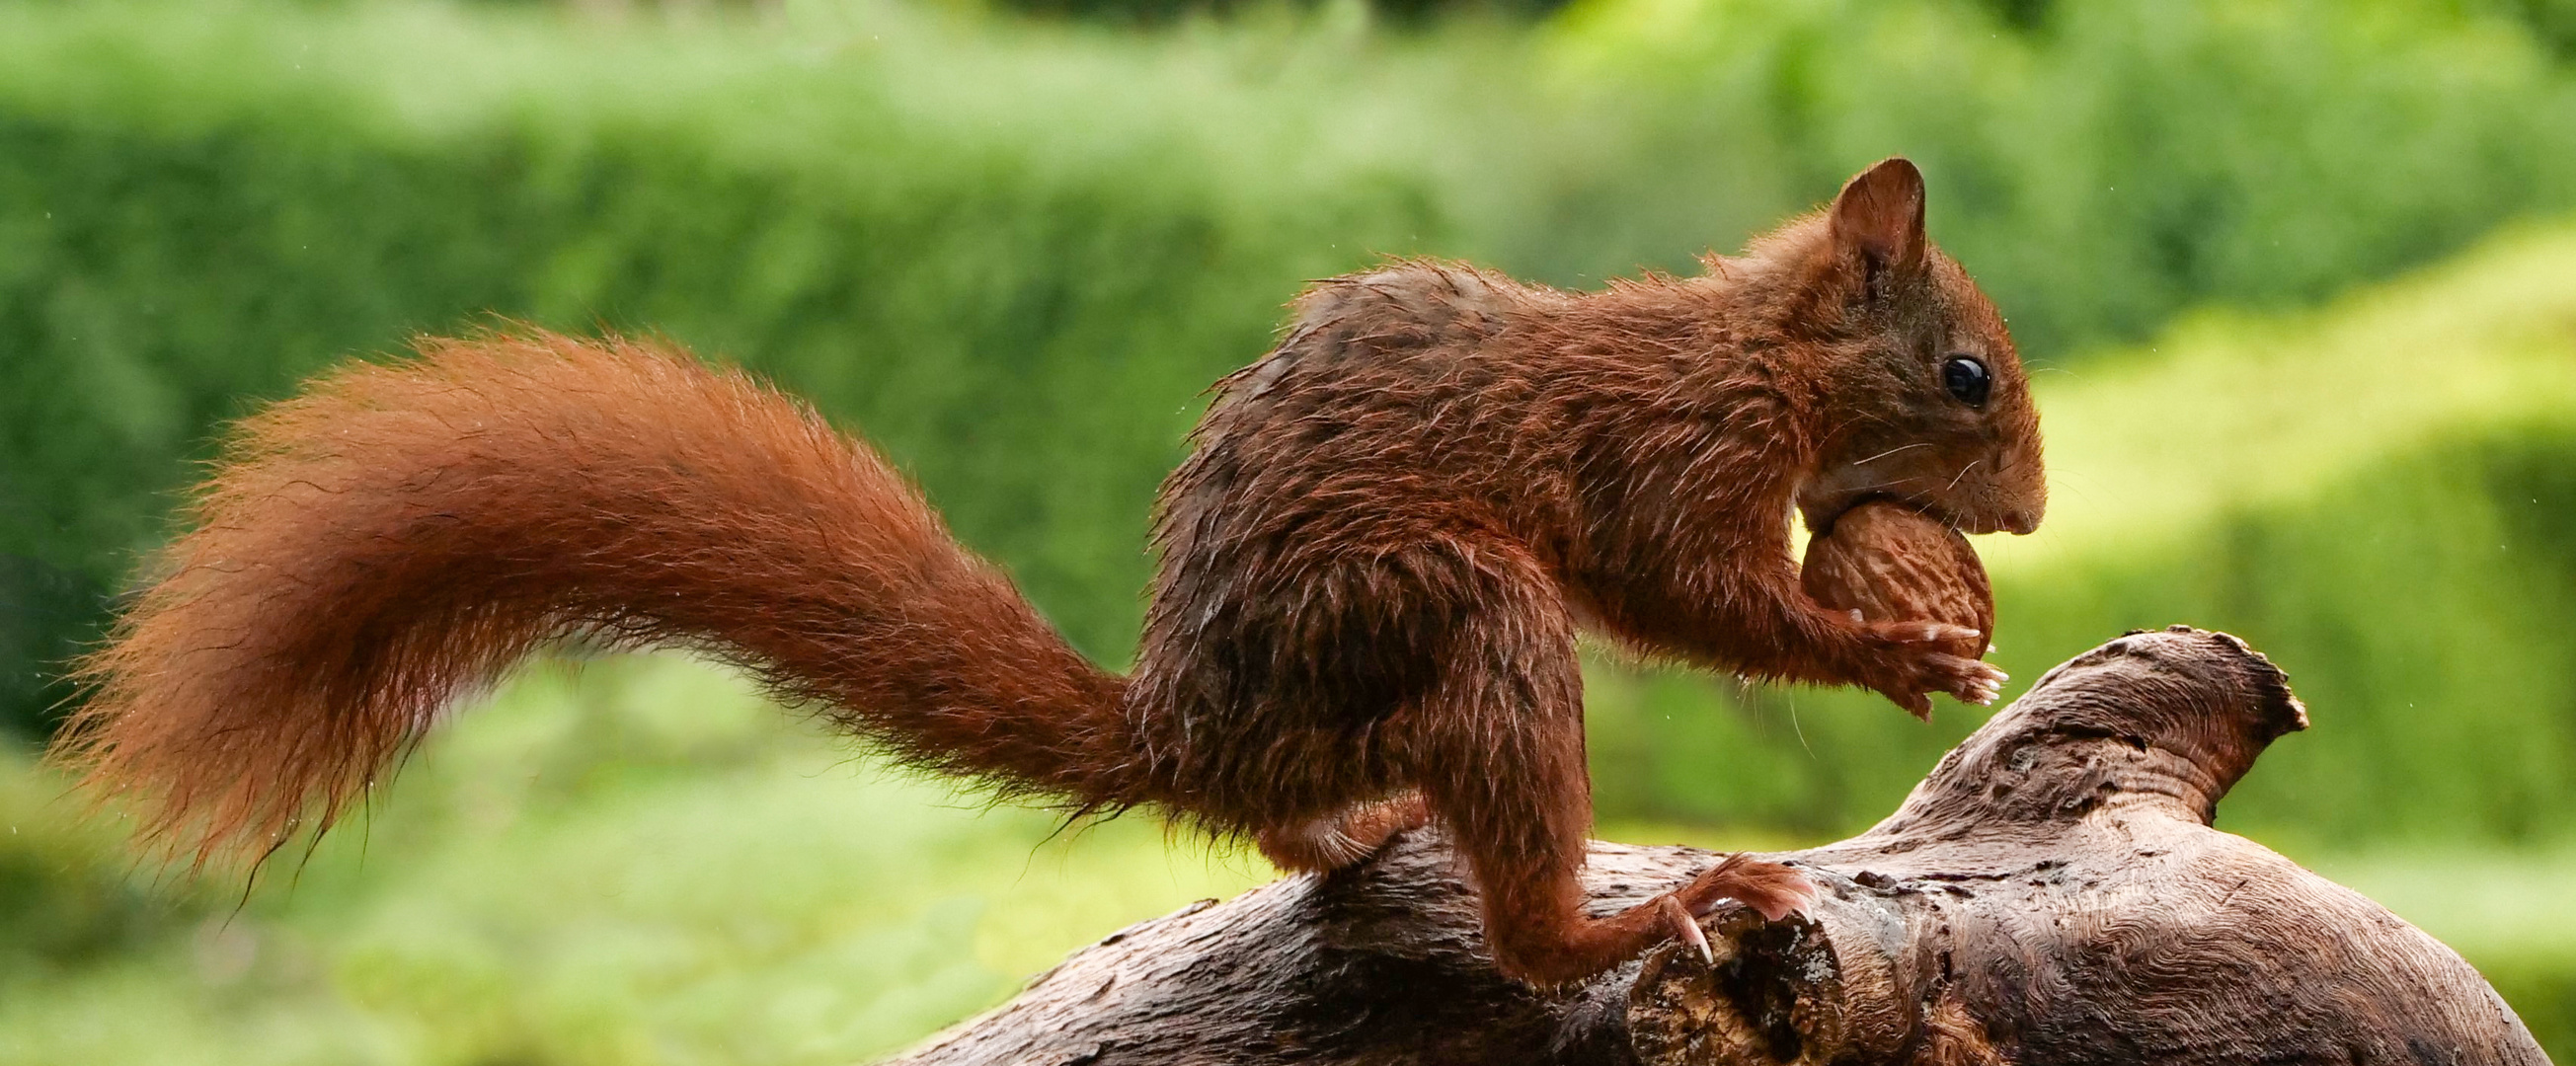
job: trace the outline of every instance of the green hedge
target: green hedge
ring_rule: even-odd
[[[2053,4],[2028,26],[1987,4],[1925,0],[1595,0],[1571,8],[1548,42],[1556,71],[1592,122],[1590,149],[1551,162],[1546,221],[1517,231],[1509,253],[1556,272],[1615,273],[1642,261],[1682,267],[1685,253],[1653,242],[1670,234],[1733,234],[1826,194],[1858,165],[1893,152],[1914,157],[1930,178],[1934,234],[1975,273],[2006,310],[2025,351],[2062,365],[2100,342],[2144,339],[2178,311],[2197,305],[2294,306],[2463,248],[2507,213],[2576,206],[2576,83],[2518,19],[2463,15],[2482,6],[2403,0],[2186,0]]]
[[[759,367],[866,433],[917,475],[967,540],[1001,557],[1086,649],[1115,660],[1133,639],[1146,507],[1207,382],[1264,350],[1279,306],[1308,278],[1334,274],[1443,232],[1421,181],[1237,121],[1263,93],[1162,101],[1115,83],[1131,75],[1173,92],[1210,78],[1178,61],[1121,70],[1090,49],[947,44],[939,54],[861,63],[815,61],[775,38],[569,32],[551,24],[423,10],[353,13],[0,10],[0,393],[0,543],[22,696],[35,659],[58,659],[148,545],[214,425],[345,354],[396,351],[411,334],[472,328],[498,314],[570,329],[654,330]],[[978,95],[938,81],[1014,60],[1019,85]],[[915,43],[940,44],[941,30],[908,27]]]
[[[1934,228],[2005,303],[2035,356],[2096,380],[2153,352],[2069,356],[2070,345],[2143,334],[2189,304],[2299,302],[2450,250],[2505,216],[2576,196],[2576,112],[2565,73],[2512,24],[2415,4],[2072,4],[2025,30],[1972,3],[1853,0],[1794,8],[1719,0],[1594,0],[1527,35],[1471,24],[1393,36],[1339,19],[1187,25],[1149,35],[1031,27],[889,6],[792,6],[771,19],[590,23],[547,14],[428,6],[0,5],[0,656],[0,692],[21,724],[150,544],[215,424],[333,359],[508,315],[562,328],[653,329],[775,375],[916,472],[968,541],[999,557],[1084,649],[1115,662],[1134,637],[1146,507],[1208,380],[1258,353],[1297,284],[1397,251],[1459,252],[1569,283],[1733,244],[1887,151],[1915,153],[1932,173]],[[2488,685],[2480,669],[2391,658],[2380,643],[2299,628],[2314,610],[2362,621],[2377,589],[2431,597],[2441,648],[2564,625],[2556,600],[2490,610],[2478,590],[2541,580],[2517,555],[2466,565],[2467,583],[2409,582],[2406,559],[2331,532],[2356,520],[2449,560],[2522,469],[2546,472],[2565,449],[2555,429],[2462,417],[2375,467],[2311,463],[2295,491],[2193,515],[2130,511],[2122,545],[2044,579],[2005,575],[2006,661],[2024,673],[2121,627],[2185,620],[2237,625],[2291,662],[2309,686],[2379,708],[2385,671],[2527,700],[2532,714],[2562,714],[2555,688]],[[1843,695],[1762,693],[1727,727],[1685,728],[1711,705],[1703,682],[1603,676],[1603,796],[1613,811],[1839,828],[1882,808],[1953,731],[1907,732]],[[2517,837],[2514,803],[2557,787],[2514,785],[2474,799],[2430,784],[2417,821]],[[2426,748],[2401,716],[2370,713],[2371,773],[2455,774],[2466,750]],[[2162,395],[2243,407],[2225,368]],[[2510,781],[2567,775],[2556,742],[2533,741]],[[1741,749],[1745,772],[1720,785],[1689,769]],[[2223,587],[2164,579],[2226,565],[2243,580]],[[2369,816],[2321,815],[2329,836],[2368,835]],[[2562,510],[2528,519],[2534,544],[2564,537]],[[2073,492],[2117,451],[2068,460]],[[2297,384],[2325,404],[2341,382],[2328,368]],[[1683,707],[1660,726],[1621,707]]]

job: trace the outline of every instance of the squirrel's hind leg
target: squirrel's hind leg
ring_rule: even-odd
[[[1448,827],[1478,892],[1485,942],[1499,970],[1538,986],[1560,986],[1591,977],[1671,938],[1710,951],[1696,920],[1732,897],[1776,919],[1810,904],[1815,890],[1798,870],[1742,856],[1731,857],[1679,889],[1607,916],[1594,916],[1578,874],[1585,862],[1592,813],[1584,748],[1581,678],[1571,617],[1541,571],[1531,563],[1519,573],[1499,573],[1467,614],[1439,684],[1413,722],[1411,770],[1432,812]],[[1508,551],[1486,553],[1488,562],[1516,561]]]
[[[1407,792],[1391,798],[1359,804],[1327,816],[1303,820],[1286,826],[1266,828],[1256,833],[1255,842],[1264,855],[1283,869],[1296,872],[1324,872],[1353,865],[1373,855],[1396,835],[1428,823],[1428,807],[1419,792]]]

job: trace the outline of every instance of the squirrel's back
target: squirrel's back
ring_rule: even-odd
[[[1478,587],[1477,562],[1446,549],[1461,531],[1549,521],[1547,464],[1510,463],[1514,443],[1561,449],[1569,439],[1531,432],[1524,419],[1545,405],[1547,385],[1502,337],[1542,319],[1572,297],[1459,263],[1410,259],[1317,283],[1297,300],[1292,318],[1272,352],[1218,383],[1215,402],[1192,435],[1192,453],[1164,484],[1154,532],[1159,563],[1131,695],[1137,722],[1175,789],[1192,796],[1202,818],[1256,824],[1319,816],[1356,796],[1386,795],[1414,776],[1402,731],[1381,726],[1437,682],[1458,613],[1437,591]]]

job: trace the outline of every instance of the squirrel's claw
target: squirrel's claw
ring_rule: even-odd
[[[1677,894],[1690,915],[1707,915],[1730,898],[1762,914],[1767,921],[1779,921],[1793,914],[1807,914],[1821,892],[1803,873],[1792,867],[1755,858],[1745,853],[1736,853],[1703,872]]]
[[[1958,665],[1961,674],[1960,685],[1950,690],[1964,701],[1980,705],[1989,705],[1999,696],[2002,686],[2009,681],[2009,676],[1996,667],[1978,660],[1960,659]]]
[[[1712,946],[1698,923],[1683,906],[1677,896],[1665,895],[1658,900],[1658,913],[1671,928],[1675,938],[1692,947],[1704,963],[1714,964],[1715,960]]]
[[[2004,672],[1982,661],[1944,654],[1934,653],[1923,656],[1914,671],[1882,684],[1878,689],[1893,702],[1919,719],[1929,721],[1932,710],[1929,692],[1943,692],[1971,705],[1990,705],[1999,697],[2003,686],[2010,679]]]

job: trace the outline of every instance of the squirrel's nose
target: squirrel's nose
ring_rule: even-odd
[[[2035,531],[2039,522],[2037,512],[2027,509],[2014,509],[2003,515],[2001,525],[2004,530],[2016,535],[2027,535]]]

